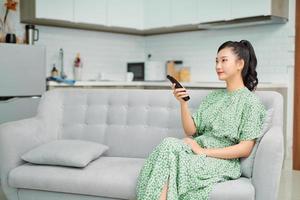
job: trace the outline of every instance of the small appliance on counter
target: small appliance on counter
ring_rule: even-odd
[[[165,81],[166,79],[166,72],[165,63],[160,61],[146,61],[145,66],[145,80],[148,81]]]
[[[133,81],[144,81],[145,79],[145,71],[144,62],[134,62],[130,63],[127,63],[127,72],[132,72],[133,74]]]
[[[26,37],[25,35],[26,44],[33,45],[34,45],[34,42],[39,40],[39,30],[35,28],[35,25],[29,24],[28,23],[25,27],[25,31],[26,29],[25,33]]]

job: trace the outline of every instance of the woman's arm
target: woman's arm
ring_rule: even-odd
[[[194,153],[199,154],[205,154],[206,156],[224,159],[233,159],[237,158],[248,157],[250,154],[255,143],[255,140],[242,141],[238,144],[227,147],[221,148],[203,148],[194,140],[190,138],[184,138],[184,142],[190,146]]]
[[[250,154],[255,143],[255,141],[254,140],[251,140],[247,141],[242,141],[238,144],[227,147],[221,148],[208,148],[206,149],[199,146],[200,147],[196,153],[199,154],[204,154],[210,157],[212,157],[224,159],[233,159],[237,158],[248,157]]]
[[[191,136],[195,134],[196,132],[196,128],[194,122],[192,118],[189,110],[188,105],[186,102],[182,102],[184,103],[181,103],[181,119],[184,131],[187,136]]]
[[[196,128],[193,120],[191,116],[191,114],[189,110],[187,101],[184,101],[182,98],[188,95],[185,88],[175,88],[175,84],[173,84],[172,89],[173,89],[173,93],[176,98],[180,103],[181,113],[181,118],[182,124],[184,131],[187,136],[191,136],[195,134],[196,132]]]

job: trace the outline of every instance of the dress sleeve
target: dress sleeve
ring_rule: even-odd
[[[251,105],[247,105],[243,113],[240,128],[241,126],[240,132],[239,141],[252,140],[257,138],[261,136],[262,126],[265,120],[266,114],[266,110],[264,106],[264,105],[259,102],[252,102]]]

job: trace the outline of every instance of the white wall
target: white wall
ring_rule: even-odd
[[[161,60],[178,59],[182,59],[186,65],[191,67],[192,81],[219,81],[215,72],[215,59],[218,47],[224,42],[228,40],[238,41],[242,39],[247,39],[253,44],[258,60],[258,66],[257,68],[259,81],[266,82],[287,82],[287,67],[293,66],[294,58],[294,30],[291,26],[291,24],[286,24],[282,25],[268,25],[242,28],[202,31],[183,33],[161,35],[146,37],[146,53],[151,53],[153,59]]]
[[[47,45],[47,63],[48,73],[51,69],[51,65],[58,62],[59,58],[58,56],[59,48],[64,48],[65,61],[64,63],[67,75],[72,78],[72,64],[77,52],[80,52],[84,63],[83,70],[83,79],[95,79],[99,72],[126,72],[127,68],[126,63],[130,61],[144,61],[144,41],[143,37],[120,34],[116,34],[101,32],[91,31],[72,29],[58,28],[39,26],[40,34],[40,39],[38,45]]]

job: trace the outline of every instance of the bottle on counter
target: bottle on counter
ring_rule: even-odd
[[[76,81],[82,80],[82,60],[79,53],[77,53],[77,54],[74,61],[74,66],[73,71],[74,69],[73,73],[74,71],[74,80],[78,80]]]
[[[51,71],[51,77],[55,77],[59,76],[59,73],[56,67],[55,68],[55,64],[53,64],[53,67]]]

